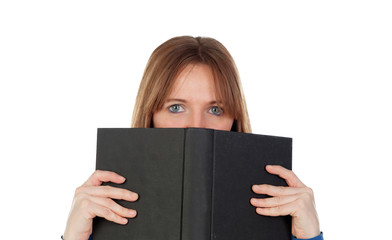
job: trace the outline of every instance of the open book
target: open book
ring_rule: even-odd
[[[250,202],[251,197],[263,198],[269,196],[254,194],[250,188],[255,184],[266,184],[287,186],[284,180],[277,176],[269,174],[265,169],[266,164],[280,165],[291,170],[292,160],[292,142],[291,138],[197,128],[98,128],[96,169],[118,172],[127,179],[125,183],[120,185],[108,183],[110,185],[128,189],[139,194],[139,199],[135,202],[116,200],[122,206],[137,210],[138,214],[136,218],[130,219],[127,225],[120,225],[101,218],[94,218],[93,239],[98,240],[104,239],[167,240],[289,240],[291,235],[291,216],[271,217],[258,215]]]

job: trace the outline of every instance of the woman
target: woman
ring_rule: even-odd
[[[183,36],[170,39],[158,47],[152,54],[147,64],[140,86],[135,105],[132,123],[132,127],[139,128],[165,128],[174,127],[179,128],[194,127],[251,133],[251,128],[240,80],[234,61],[225,47],[215,39],[207,38]],[[64,240],[83,239],[88,239],[92,232],[93,217],[99,216],[119,224],[126,224],[129,218],[134,218],[137,214],[135,210],[123,208],[111,199],[121,199],[129,201],[137,201],[138,194],[124,189],[106,186],[99,186],[104,182],[124,183],[125,179],[114,172],[96,170],[85,183],[76,190],[71,210],[64,235]],[[267,194],[273,197],[266,199],[252,198],[250,202],[255,208],[256,212],[261,215],[272,216],[292,215],[292,230],[293,238],[308,239],[321,239],[318,219],[314,204],[314,199],[312,190],[304,185],[293,172],[280,166],[267,166],[266,170],[270,173],[280,176],[288,182],[288,187],[279,187],[268,185],[255,185],[251,188],[257,194]]]

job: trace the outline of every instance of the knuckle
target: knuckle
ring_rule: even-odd
[[[257,185],[256,189],[257,193],[262,194],[262,193],[266,193],[267,190],[268,192],[268,185],[264,184],[259,184],[261,185]]]
[[[307,193],[303,193],[301,196],[301,199],[306,203],[310,203],[314,201],[314,198],[312,194]]]
[[[119,188],[119,197],[120,195],[121,199],[128,200],[135,198],[133,197],[133,193],[130,191],[126,189]]]
[[[262,185],[262,190],[263,188],[264,192],[268,194],[269,192],[270,194],[272,190],[272,186],[268,185]]]
[[[79,194],[81,192],[82,188],[81,185],[79,188],[78,186],[75,190],[74,194],[75,196]]]
[[[128,190],[122,189],[120,187],[119,192],[119,197],[122,199],[128,199],[131,195]]]
[[[105,173],[105,171],[101,170],[95,170],[91,176],[91,178],[98,179],[100,179]]]
[[[117,207],[118,211],[119,212],[124,216],[126,216],[128,211],[126,208],[119,205],[115,206]]]
[[[75,202],[79,202],[83,199],[85,199],[85,194],[83,193],[79,193],[74,195],[74,200]]]
[[[297,201],[297,206],[298,210],[302,210],[306,208],[306,204],[307,205],[305,200],[302,198],[298,198]]]
[[[102,186],[102,188],[103,192],[106,197],[109,197],[112,190],[112,187],[105,185],[107,186]]]
[[[304,196],[307,200],[312,201],[314,198],[314,193],[312,189],[308,187],[306,187],[305,191]]]
[[[84,193],[85,189],[85,187],[81,186],[77,187],[75,190],[75,194],[74,195],[76,196],[81,194]]]
[[[282,206],[279,206],[275,207],[274,215],[275,214],[280,214],[282,211]]]
[[[308,192],[311,197],[313,198],[314,194],[313,188],[312,190],[310,187],[307,187]]]
[[[267,205],[268,201],[267,197],[266,199],[256,199],[255,202],[258,206],[263,206]]]
[[[104,215],[106,219],[106,217],[109,218],[113,218],[113,214],[114,215],[112,211],[108,208],[103,208],[102,211],[103,217]]]
[[[89,209],[91,207],[92,203],[89,199],[85,198],[81,198],[79,201],[80,207],[83,209]]]
[[[108,198],[104,198],[103,201],[104,208],[105,207],[112,209],[116,209],[116,206],[114,201]]]
[[[92,173],[91,178],[97,178],[100,173],[100,170],[96,170]]]
[[[285,172],[286,178],[293,178],[295,175],[293,171],[291,170],[286,169],[288,170]]]
[[[105,177],[106,173],[105,175],[105,171],[101,170],[95,170],[93,174],[92,173],[92,177],[99,180]]]
[[[281,203],[282,201],[282,197],[281,196],[277,196],[273,199],[275,199],[275,204],[277,204],[277,205]]]
[[[307,193],[312,196],[314,195],[314,192],[312,188],[308,187],[305,188]]]
[[[279,186],[278,189],[278,193],[280,193],[280,194],[284,192],[286,188],[287,187]]]
[[[121,205],[117,204],[113,201],[112,200],[111,207],[116,213],[117,213],[123,216],[127,215],[126,214],[126,208],[122,207]]]

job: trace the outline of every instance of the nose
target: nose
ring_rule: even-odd
[[[186,127],[205,128],[205,121],[203,115],[200,113],[194,113],[190,115],[188,121],[187,119]]]

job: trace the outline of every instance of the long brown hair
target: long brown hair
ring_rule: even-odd
[[[152,117],[153,113],[161,109],[173,85],[176,76],[189,64],[205,64],[209,66],[213,73],[217,101],[222,101],[226,113],[234,117],[234,121],[232,131],[251,133],[251,127],[246,104],[237,68],[232,57],[226,48],[219,42],[213,38],[203,37],[180,36],[168,40],[155,49],[149,59],[141,81],[135,104],[131,126],[135,128],[148,128],[152,127]]]

